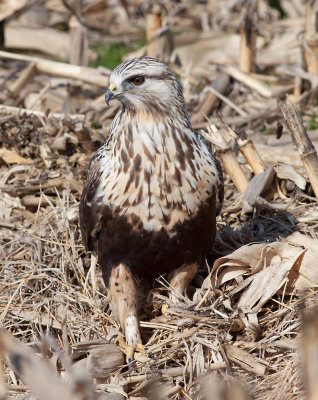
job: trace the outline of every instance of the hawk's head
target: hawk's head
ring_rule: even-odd
[[[106,93],[106,103],[109,104],[110,99],[117,98],[122,103],[127,110],[134,112],[142,111],[157,112],[163,115],[172,115],[176,116],[176,113],[180,113],[183,117],[188,118],[181,88],[176,77],[172,72],[167,65],[153,58],[144,56],[146,57],[138,57],[124,62],[114,69],[110,76],[109,87]]]

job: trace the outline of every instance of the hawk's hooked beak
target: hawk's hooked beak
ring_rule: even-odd
[[[105,100],[107,105],[109,106],[109,103],[110,101],[115,95],[114,91],[116,91],[116,87],[114,83],[112,82],[111,82],[108,89],[107,90],[105,96]]]

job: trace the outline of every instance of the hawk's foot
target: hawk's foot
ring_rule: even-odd
[[[137,343],[136,346],[131,346],[127,344],[125,339],[123,335],[121,334],[116,334],[115,336],[114,334],[110,340],[114,339],[115,341],[124,353],[126,356],[126,362],[130,371],[132,364],[132,363],[134,359],[134,355],[136,351],[140,353],[147,354],[151,357],[153,357],[152,356],[151,352],[147,353],[147,348],[143,345],[141,343]]]

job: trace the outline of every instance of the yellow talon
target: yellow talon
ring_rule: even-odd
[[[117,334],[112,337],[114,338],[116,343],[121,347],[124,349],[126,349],[127,346],[124,338],[122,334]]]
[[[128,366],[129,370],[131,367],[131,365],[133,360],[135,349],[135,347],[126,345],[126,359]]]
[[[135,346],[136,347],[127,345],[124,336],[121,334],[117,334],[114,338],[116,343],[120,346],[122,350],[126,355],[126,361],[128,365],[128,369],[130,369],[132,365],[132,363],[134,359],[134,355],[135,351],[137,351],[141,353],[147,353],[145,346],[140,343],[139,343]],[[150,355],[152,356],[151,352]]]
[[[144,352],[145,350],[145,346],[140,343],[139,342],[136,346],[135,350],[140,352]]]
[[[165,304],[166,305],[162,305],[161,309],[162,315],[165,315],[166,314],[168,309],[169,309],[169,306]]]

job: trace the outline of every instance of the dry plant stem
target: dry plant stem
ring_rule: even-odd
[[[229,66],[224,67],[223,71],[231,76],[235,79],[243,83],[247,86],[256,91],[263,96],[267,98],[271,98],[273,94],[270,88],[260,81],[254,77],[242,71],[236,67],[232,65],[227,65]]]
[[[199,86],[200,83],[198,79],[197,79],[193,76],[185,73],[183,69],[172,63],[168,63],[169,68],[176,74],[182,76],[180,77],[188,79],[190,83],[194,86]]]
[[[87,83],[94,84],[98,86],[106,87],[108,82],[108,77],[99,73],[98,70],[92,68],[86,67],[82,67],[54,61],[45,60],[40,58],[11,53],[3,51],[0,51],[0,57],[18,60],[31,62],[35,63],[37,72],[47,74],[53,75],[57,77],[61,77],[66,78],[80,80]]]
[[[10,185],[6,186],[1,186],[1,190],[10,194],[13,194],[17,196],[21,196],[25,194],[36,192],[38,192],[45,189],[63,186],[65,182],[65,178],[51,178],[53,179],[48,179],[45,183],[37,185],[22,186],[16,187]]]
[[[248,180],[243,171],[235,156],[230,148],[227,148],[223,150],[218,150],[218,152],[225,170],[228,173],[239,192],[243,193],[248,185]]]
[[[245,350],[239,348],[239,347],[230,344],[225,346],[226,354],[229,360],[239,365],[243,368],[256,374],[262,376],[264,376],[266,369],[265,365],[259,362],[256,358],[251,355]]]
[[[240,125],[257,120],[259,119],[268,117],[276,112],[277,108],[276,106],[272,106],[266,109],[249,114],[247,116],[243,116],[227,117],[227,122],[232,125]],[[210,117],[208,122],[205,123],[201,122],[197,123],[193,123],[193,128],[195,129],[206,128],[212,123],[218,123],[220,118],[216,118]]]
[[[97,259],[95,255],[91,254],[91,262],[90,266],[91,280],[93,292],[94,296],[95,295],[97,291],[97,286],[96,271]]]
[[[33,115],[37,116],[41,118],[45,118],[46,117],[46,113],[41,111],[35,111],[23,108],[16,107],[4,105],[0,104],[0,114],[15,115],[19,116],[24,115]],[[69,119],[70,118],[75,119],[79,122],[80,122],[84,121],[85,117],[84,115],[80,114],[68,114]],[[48,115],[58,119],[63,119],[65,118],[65,114],[55,113],[53,113]]]
[[[219,97],[213,92],[209,92],[200,105],[199,111],[193,115],[192,120],[194,122],[204,121],[206,116],[208,116]],[[218,93],[224,94],[226,91],[230,83],[230,79],[228,75],[223,73],[219,73],[213,81],[211,85],[212,88],[216,89]]]
[[[147,46],[147,55],[150,56],[152,55],[152,51],[154,46],[154,36],[156,32],[161,26],[161,17],[160,13],[151,13],[146,15],[146,37],[148,45]]]
[[[149,374],[142,374],[134,376],[133,375],[129,376],[128,376],[121,382],[120,383],[122,384],[137,383],[142,381],[146,379],[149,379],[158,377],[158,375],[163,377],[164,378],[169,377],[173,377],[182,376],[184,372],[185,367],[175,367],[173,368],[165,369],[157,373]]]
[[[304,166],[307,172],[310,181],[314,191],[316,197],[318,198],[318,158],[317,153],[313,144],[309,137],[300,117],[299,112],[295,104],[290,101],[288,97],[285,102],[278,100],[278,104],[281,111],[286,124],[292,135],[293,140],[299,153]]]
[[[308,1],[306,5],[306,31],[304,39],[304,53],[307,69],[308,72],[318,76],[318,34],[317,23],[318,1]]]
[[[70,19],[69,23],[70,31],[70,38],[71,42],[69,58],[71,64],[85,66],[89,65],[89,54],[88,37],[87,28],[73,15]]]
[[[244,117],[248,115],[247,113],[235,104],[229,99],[225,96],[224,96],[215,89],[213,87],[209,87],[208,90],[218,97],[221,100],[230,107],[238,113],[239,115]]]
[[[222,150],[217,153],[221,159],[223,166],[225,170],[229,175],[235,186],[240,193],[244,193],[244,192],[248,185],[248,180],[243,171],[240,165],[233,154],[231,149],[225,149],[227,150]]]
[[[18,8],[15,10],[9,15],[4,18],[1,22],[3,23],[7,23],[17,18],[25,13],[29,10],[36,5],[40,5],[46,1],[44,0],[34,0],[28,2],[24,5],[22,7]]]
[[[48,84],[46,84],[33,101],[30,105],[29,108],[31,110],[35,107],[47,92],[50,88],[51,86],[49,82]]]
[[[70,49],[69,33],[67,32],[60,31],[47,27],[39,27],[25,26],[23,23],[19,24],[14,22],[6,25],[4,33],[5,33],[5,49],[16,49],[20,52],[27,52],[30,48],[30,43],[33,51],[39,54],[45,54],[53,59],[62,60],[68,60]]]
[[[228,125],[226,128],[230,134],[230,135],[234,137],[238,144],[241,152],[250,166],[254,174],[258,174],[263,172],[265,170],[265,166],[252,141],[247,135],[245,131],[241,130],[236,131],[232,130]]]
[[[239,65],[241,70],[247,73],[251,73],[254,69],[255,52],[256,42],[256,32],[254,24],[253,18],[257,11],[257,1],[252,0],[248,2],[247,8],[245,12],[244,19],[241,28],[240,34],[241,38],[240,47],[240,60]]]
[[[52,204],[56,204],[57,201],[56,198],[50,197],[49,200],[45,197],[49,197],[48,196],[44,197],[42,196],[28,195],[23,197],[22,197],[21,201],[23,205],[27,208],[33,208],[50,204],[51,201]]]
[[[297,76],[295,78],[295,85],[293,95],[296,99],[297,98],[301,95],[301,84],[302,82],[301,77]]]
[[[226,135],[226,129],[217,130],[216,127],[211,126],[209,132],[209,133],[213,135],[216,140],[223,147],[218,147],[217,151],[220,158],[221,158],[222,164],[224,168],[231,178],[236,187],[240,193],[243,193],[247,187],[249,182],[241,167],[236,158],[234,153],[233,153],[231,148],[225,140],[224,138]]]
[[[9,89],[13,96],[17,96],[33,77],[36,73],[36,65],[33,61],[24,69],[18,79],[11,85],[10,89]]]
[[[265,170],[264,165],[261,159],[254,146],[253,142],[249,139],[248,139],[240,146],[240,150],[247,162],[251,167],[255,175],[256,174],[260,173]]]

